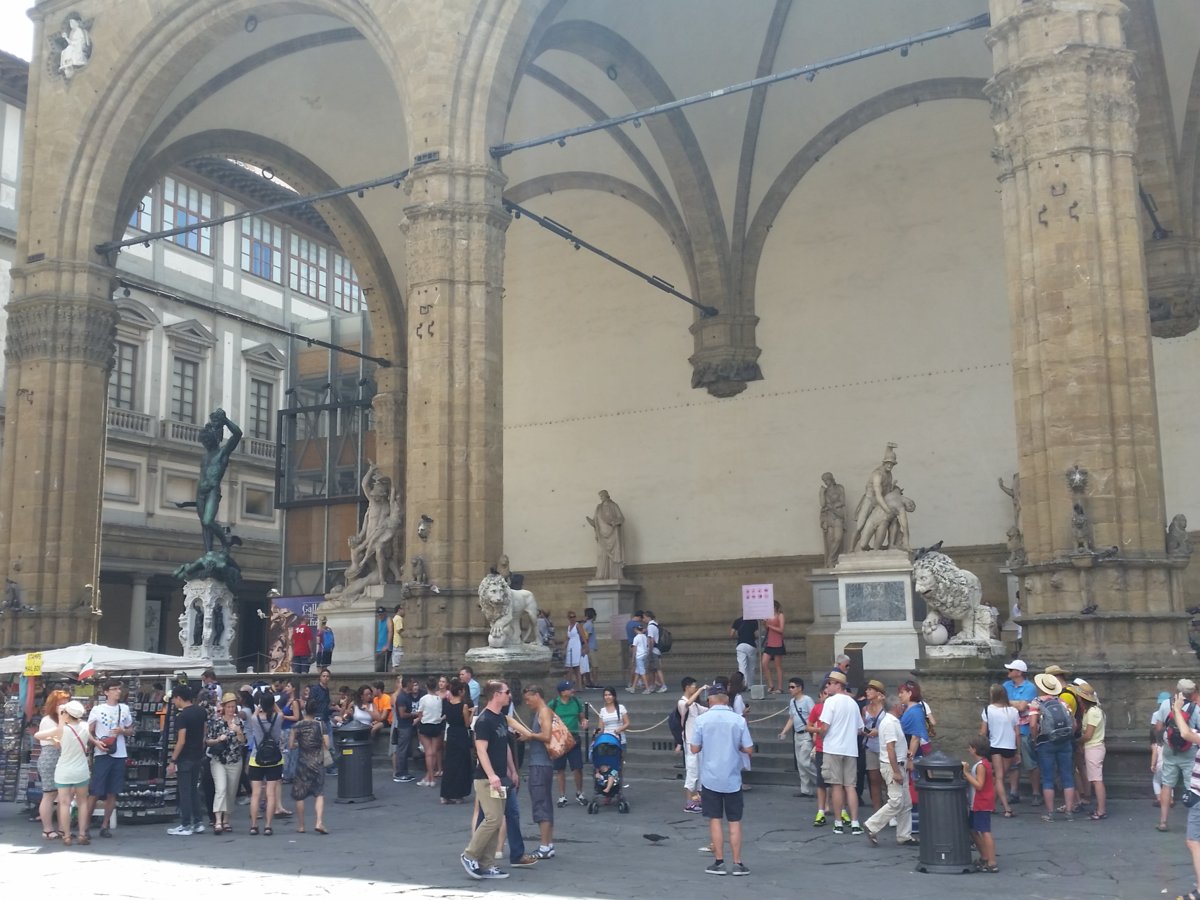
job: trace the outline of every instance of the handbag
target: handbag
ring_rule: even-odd
[[[331,752],[328,747],[323,747],[322,752],[322,766],[327,769],[333,766],[333,758]]]
[[[547,754],[551,760],[556,760],[570,752],[576,746],[576,739],[559,716],[552,711],[552,719],[550,729],[550,738],[546,745]]]

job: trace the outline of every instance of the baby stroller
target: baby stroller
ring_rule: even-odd
[[[629,812],[630,808],[622,793],[622,746],[617,736],[602,732],[596,736],[591,746],[589,755],[593,768],[595,795],[587,807],[589,814],[597,814],[601,805],[609,806],[615,799],[618,812],[624,814]]]

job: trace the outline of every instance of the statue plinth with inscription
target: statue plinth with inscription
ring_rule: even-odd
[[[919,655],[918,635],[914,623],[912,576],[913,568],[907,550],[885,549],[842,553],[833,572],[837,579],[839,626],[834,638],[834,653],[844,652],[849,643],[862,643],[863,666],[870,671],[908,671]]]

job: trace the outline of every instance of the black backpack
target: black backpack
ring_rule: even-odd
[[[262,718],[257,719],[263,732],[263,738],[257,742],[255,760],[259,767],[273,767],[279,765],[283,762],[282,752],[279,744],[272,734],[273,725],[276,719],[274,712],[264,727]]]
[[[1056,743],[1069,740],[1074,736],[1075,726],[1074,719],[1063,701],[1057,697],[1039,701],[1039,707],[1041,714],[1041,719],[1039,725],[1039,738]]]
[[[673,639],[669,630],[664,626],[655,622],[658,628],[658,638],[655,642],[654,646],[662,653],[669,653],[673,643]]]
[[[667,723],[675,744],[686,749],[685,740],[685,731],[684,729],[686,717],[681,716],[677,704],[668,716]],[[690,706],[688,710],[690,714]]]
[[[1178,753],[1190,748],[1191,744],[1181,734],[1175,721],[1173,709],[1169,714],[1165,729],[1165,741],[1170,748]],[[1185,720],[1191,725],[1195,709],[1195,704],[1188,703],[1184,705],[1182,710]]]

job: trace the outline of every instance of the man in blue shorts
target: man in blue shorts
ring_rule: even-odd
[[[104,807],[100,836],[106,838],[112,837],[110,826],[118,795],[124,791],[127,756],[126,737],[133,734],[133,723],[129,707],[119,702],[123,687],[120,682],[115,680],[104,683],[104,702],[94,705],[88,717],[88,727],[95,741],[95,749],[92,775],[89,786],[89,801],[86,816],[90,820],[99,799],[103,797]],[[81,823],[81,829],[86,831],[86,825]]]
[[[573,772],[576,791],[576,800],[581,805],[586,805],[587,801],[582,791],[582,777],[583,757],[581,733],[588,728],[585,706],[574,694],[574,681],[564,680],[558,684],[558,697],[549,701],[548,706],[562,721],[575,738],[575,746],[568,752],[554,761],[554,769],[559,789],[558,806],[563,807],[567,804],[565,771],[568,764]]]
[[[724,678],[715,678],[708,691],[708,712],[696,719],[690,749],[692,753],[700,754],[700,773],[702,814],[709,820],[711,843],[714,860],[705,870],[706,874],[743,876],[751,873],[742,860],[742,834],[741,823],[743,815],[742,769],[753,752],[753,744],[745,718],[729,708],[728,683]],[[729,836],[732,864],[727,873],[723,858],[724,840],[723,819],[729,823]]]
[[[1020,767],[1013,766],[1008,773],[1009,804],[1019,803],[1019,779],[1021,771],[1028,774],[1032,801],[1036,804],[1040,789],[1037,755],[1033,747],[1030,732],[1029,703],[1037,699],[1037,691],[1033,683],[1026,679],[1027,664],[1019,658],[1004,665],[1010,678],[1003,684],[1011,704],[1018,711],[1020,738]]]

